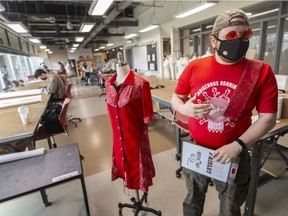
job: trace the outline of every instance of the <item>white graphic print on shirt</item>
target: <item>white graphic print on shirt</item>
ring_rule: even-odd
[[[234,122],[229,119],[229,118],[224,116],[224,114],[228,105],[230,101],[230,98],[231,88],[235,90],[237,86],[237,85],[234,84],[230,82],[223,81],[217,82],[219,81],[214,81],[216,82],[212,82],[205,84],[198,90],[197,95],[198,96],[202,95],[204,97],[204,101],[200,100],[202,99],[197,99],[198,104],[209,103],[212,109],[209,114],[209,115],[201,119],[199,122],[200,125],[207,123],[207,128],[209,132],[218,133],[222,133],[224,129],[224,126],[233,127],[235,126]],[[220,87],[221,91],[223,89],[221,87],[227,87],[222,94],[216,86],[222,86]],[[212,91],[212,96],[208,95],[208,91]]]

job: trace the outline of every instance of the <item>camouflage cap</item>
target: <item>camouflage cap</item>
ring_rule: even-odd
[[[249,20],[245,12],[239,9],[231,9],[227,11],[218,16],[215,21],[213,27],[212,34],[218,32],[224,28],[228,27],[229,26],[241,25],[245,25],[249,26]],[[230,20],[236,17],[241,17],[245,20],[243,20],[232,21]]]

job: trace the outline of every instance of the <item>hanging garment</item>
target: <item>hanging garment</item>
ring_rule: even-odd
[[[113,146],[112,169],[112,181],[121,178],[125,181],[127,188],[132,189],[141,190],[145,192],[148,191],[148,187],[152,185],[152,179],[155,175],[155,171],[150,148],[148,133],[148,123],[153,122],[154,118],[150,88],[150,84],[146,80],[130,71],[128,75],[121,86],[115,87],[115,82],[117,74],[111,77],[106,83],[106,95],[107,107],[112,127],[113,135]]]
[[[164,79],[168,79],[171,80],[171,74],[169,62],[169,57],[167,56],[164,61],[163,64],[163,77]]]

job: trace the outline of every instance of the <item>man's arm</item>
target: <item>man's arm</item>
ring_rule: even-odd
[[[252,124],[239,138],[243,141],[247,148],[248,147],[249,147],[258,140],[260,139],[266,134],[274,127],[276,123],[277,113],[259,113],[259,119]],[[231,159],[238,157],[240,153],[241,153],[243,149],[242,148],[236,140],[231,143],[223,146],[216,150],[215,149],[214,156],[215,158],[222,163],[227,163],[231,161]]]
[[[187,95],[178,95],[174,93],[171,100],[171,103],[174,110],[182,114],[183,115],[190,117],[198,118],[202,118],[207,115],[208,115],[211,109],[210,105],[208,104],[195,104],[193,103],[196,98],[196,95],[195,95],[187,101]]]

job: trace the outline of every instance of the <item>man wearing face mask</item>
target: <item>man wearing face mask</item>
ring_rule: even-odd
[[[51,94],[51,102],[58,101],[56,100],[61,100],[65,98],[65,89],[66,89],[64,81],[58,73],[48,73],[42,69],[37,69],[34,74],[34,75],[36,79],[40,78],[42,80],[46,80],[48,79],[50,83],[49,84],[47,88],[47,92]]]
[[[214,23],[210,41],[215,53],[214,55],[192,61],[185,69],[180,77],[171,101],[174,109],[180,113],[189,117],[189,127],[190,135],[195,143],[214,150],[213,157],[221,163],[227,163],[240,156],[239,166],[233,185],[218,180],[214,180],[220,203],[219,216],[241,216],[240,207],[245,202],[249,187],[250,171],[250,160],[247,148],[267,133],[275,126],[276,120],[278,91],[274,74],[270,66],[262,61],[250,60],[244,57],[249,46],[249,41],[253,34],[246,14],[240,9],[231,9],[218,16]],[[183,216],[198,216],[202,215],[208,184],[211,179],[205,176],[187,169],[183,168],[188,193],[183,203]],[[252,109],[256,108],[259,118],[251,125]]]

